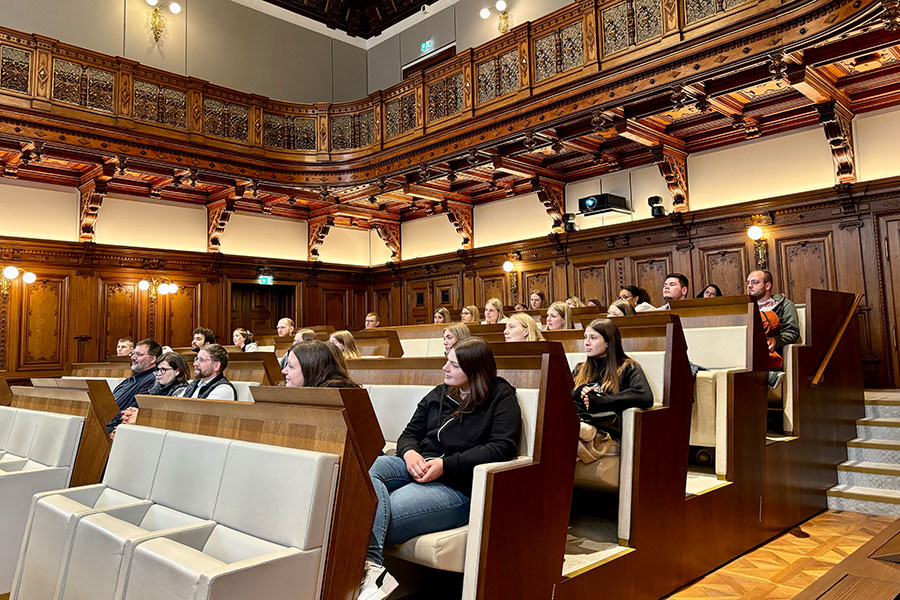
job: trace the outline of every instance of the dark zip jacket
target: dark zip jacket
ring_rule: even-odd
[[[653,406],[653,398],[652,391],[644,373],[638,364],[634,362],[625,366],[619,378],[619,392],[610,394],[593,391],[588,392],[589,404],[586,408],[581,396],[583,387],[601,383],[601,380],[578,386],[571,392],[579,419],[595,426],[599,430],[604,431],[617,440],[621,440],[622,430],[622,413],[629,408],[647,409]],[[595,359],[600,362],[600,372],[604,373],[607,358]],[[584,366],[583,362],[576,367],[576,372]]]
[[[478,464],[510,460],[517,456],[521,427],[521,415],[515,388],[502,378],[497,377],[493,381],[491,399],[472,411],[451,417],[458,407],[458,403],[447,394],[448,386],[444,384],[437,386],[420,401],[412,418],[397,441],[397,455],[401,457],[409,450],[415,450],[425,458],[443,458],[443,474],[437,481],[455,489],[464,494],[471,495],[473,471]]]

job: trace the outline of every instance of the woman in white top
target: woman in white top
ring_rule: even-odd
[[[233,331],[233,344],[239,348],[243,352],[255,352],[259,351],[258,345],[256,344],[252,333],[246,329],[242,328],[239,328]]]
[[[508,319],[503,314],[503,306],[501,301],[496,298],[491,298],[486,302],[484,315],[485,319],[481,324],[489,324],[506,323]]]
[[[469,323],[476,324],[480,322],[480,315],[479,311],[477,307],[473,305],[467,305],[461,310],[460,317],[460,322],[465,323]]]

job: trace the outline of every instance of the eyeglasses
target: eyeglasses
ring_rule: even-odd
[[[175,371],[175,368],[158,367],[157,370],[160,373],[166,373]]]
[[[198,362],[202,363],[203,362],[210,362],[213,360],[210,358],[202,358],[198,356],[194,359],[194,363],[198,363]]]
[[[150,355],[148,354],[150,353],[140,353],[136,351],[133,351],[131,355],[134,358],[142,358]]]

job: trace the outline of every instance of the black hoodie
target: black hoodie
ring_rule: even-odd
[[[425,458],[443,458],[443,474],[438,481],[467,495],[471,494],[474,467],[480,464],[510,460],[517,456],[521,425],[521,415],[515,388],[502,378],[493,379],[491,396],[489,400],[472,411],[450,417],[458,408],[458,403],[447,394],[448,386],[444,384],[437,386],[420,401],[412,418],[397,441],[397,455],[401,457],[409,450],[415,450]]]

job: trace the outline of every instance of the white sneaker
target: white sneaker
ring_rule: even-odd
[[[364,577],[357,600],[383,600],[389,597],[397,588],[399,584],[395,578],[388,573],[384,566],[376,564],[370,561],[366,561]]]

